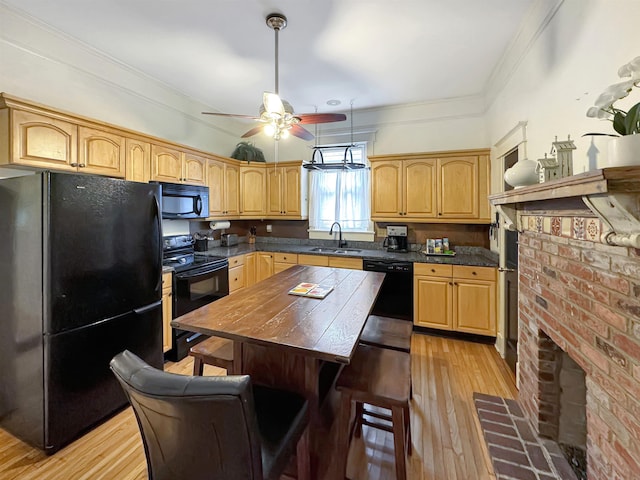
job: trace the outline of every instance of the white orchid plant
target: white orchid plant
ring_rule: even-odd
[[[610,86],[600,95],[593,106],[587,112],[588,117],[603,119],[612,121],[614,130],[621,136],[631,135],[640,133],[640,102],[635,104],[627,111],[622,110],[613,106],[615,102],[628,96],[634,87],[640,87],[640,56],[635,58],[630,62],[619,68],[618,73],[620,78],[630,78],[622,82]],[[586,135],[609,135],[607,134],[592,134]]]

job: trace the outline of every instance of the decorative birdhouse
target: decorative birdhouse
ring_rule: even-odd
[[[545,152],[545,157],[537,160],[538,164],[537,168],[539,175],[539,183],[560,178],[559,173],[559,168],[557,159],[554,157],[547,157],[547,154]]]
[[[564,141],[558,141],[557,138],[552,143],[551,155],[556,154],[556,157],[548,157],[545,153],[545,159],[538,159],[539,167],[540,182],[543,182],[573,175],[573,170],[572,151],[577,148],[568,135],[568,139]]]

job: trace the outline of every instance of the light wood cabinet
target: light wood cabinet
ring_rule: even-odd
[[[240,215],[244,217],[249,217],[260,218],[264,217],[266,212],[265,203],[266,193],[265,166],[252,164],[240,165]]]
[[[436,175],[436,160],[424,159],[426,160],[391,160],[372,163],[372,218],[382,217],[387,218],[395,217],[416,219],[425,218],[432,218],[436,216],[436,191],[434,187]]]
[[[172,348],[172,335],[170,322],[172,321],[172,272],[162,273],[162,307],[163,329],[163,352],[166,352]]]
[[[209,159],[208,164],[207,178],[209,189],[209,215],[212,217],[237,217],[239,214],[240,201],[239,186],[240,188],[239,166],[216,159]]]
[[[37,113],[7,108],[0,111],[0,120],[1,130],[0,144],[6,145],[0,152],[0,163],[5,164],[41,168],[49,168],[62,171],[78,171],[78,157],[77,153],[78,135],[77,125],[70,122]]]
[[[140,139],[132,138],[126,138],[125,143],[125,157],[126,173],[125,177],[127,180],[147,183],[150,179],[150,155],[151,147],[150,143]]]
[[[159,144],[152,144],[151,149],[151,180],[174,183],[183,183],[197,185],[206,185],[206,176],[207,160],[204,156],[200,156],[189,152],[185,152],[167,145]]]
[[[256,252],[256,283],[268,278],[274,274],[274,254],[270,252]]]
[[[1,142],[11,146],[0,154],[0,163],[12,165],[71,172],[79,172],[125,178],[125,160],[126,156],[125,137],[107,129],[77,125],[69,121],[39,113],[14,109],[2,109],[0,115]]]
[[[460,266],[454,265],[414,264],[414,322],[417,326],[463,332],[488,336],[496,336],[496,269],[491,267]]]
[[[360,258],[345,257],[341,257],[329,256],[328,261],[328,267],[361,270],[363,269],[363,260]]]
[[[78,168],[83,170],[84,173],[109,175],[107,176],[125,178],[125,154],[126,150],[124,137],[101,129],[79,126],[78,129],[78,140],[79,144],[78,157]]]
[[[298,264],[302,265],[315,266],[329,266],[329,256],[322,255],[298,254]]]
[[[438,216],[442,218],[479,218],[479,162],[477,156],[461,156],[444,159],[438,159],[438,171],[437,194]]]
[[[244,260],[244,276],[245,286],[247,287],[251,286],[256,283],[256,272],[257,256],[256,252],[246,253]]]
[[[489,153],[486,149],[455,152],[442,152],[381,156],[371,157],[372,219],[376,221],[394,221],[399,220],[410,221],[488,223],[490,210],[487,196],[489,191]]]
[[[274,274],[278,273],[294,266],[298,263],[298,254],[276,252],[274,255]]]
[[[295,162],[271,166],[267,164],[266,171],[266,182],[267,190],[266,215],[271,218],[276,217],[280,217],[302,219],[308,218],[308,208],[306,171],[302,167],[302,162]]]
[[[228,277],[229,285],[229,293],[231,294],[245,287],[244,274],[244,259],[245,255],[238,255],[228,259],[229,263]]]

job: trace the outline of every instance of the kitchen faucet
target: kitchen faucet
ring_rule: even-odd
[[[329,234],[333,236],[333,228],[336,224],[337,225],[339,234],[338,245],[339,248],[343,248],[347,246],[347,242],[343,241],[341,228],[340,224],[336,221],[331,226]]]

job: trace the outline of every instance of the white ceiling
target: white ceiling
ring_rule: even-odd
[[[352,100],[355,109],[430,101],[483,94],[492,73],[520,28],[535,0],[110,0],[0,0],[15,10],[21,11],[131,67],[209,106],[212,111],[255,114],[262,99],[262,92],[274,90],[274,33],[265,23],[266,14],[277,12],[287,16],[289,24],[280,34],[280,93],[301,113],[346,110]],[[325,103],[331,99],[341,100],[342,105],[332,108]]]

